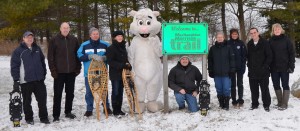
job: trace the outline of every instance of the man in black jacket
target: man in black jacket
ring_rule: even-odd
[[[118,115],[125,115],[125,113],[121,110],[123,98],[123,87],[124,89],[122,78],[122,71],[124,68],[129,69],[131,70],[131,66],[128,61],[127,52],[125,47],[126,41],[124,41],[124,33],[121,31],[116,31],[112,33],[113,40],[112,38],[112,45],[108,47],[106,57],[107,55],[107,61],[109,65],[109,76],[111,81],[112,87],[112,93],[111,98],[113,110],[113,114],[117,116]]]
[[[174,92],[176,100],[179,106],[179,110],[184,109],[185,107],[185,101],[187,102],[189,111],[192,112],[196,112],[200,109],[199,108],[197,104],[197,100],[196,96],[198,95],[199,91],[200,82],[202,79],[202,75],[197,67],[193,65],[192,64],[187,56],[182,56],[179,61],[177,65],[171,69],[168,77],[169,85],[169,86]]]
[[[66,96],[65,107],[65,117],[73,119],[77,116],[71,113],[74,96],[74,92],[75,80],[76,76],[80,73],[81,68],[81,64],[77,56],[77,52],[79,45],[77,38],[69,34],[70,28],[69,23],[63,22],[60,27],[60,33],[53,37],[50,42],[48,48],[48,62],[52,77],[54,78],[54,84],[53,113],[54,121],[59,121],[60,114],[61,110],[61,103],[63,88],[65,87]]]
[[[31,104],[32,97],[31,96],[33,92],[38,103],[39,111],[39,115],[41,123],[49,124],[48,114],[47,109],[47,91],[44,82],[46,74],[46,69],[45,58],[40,47],[34,42],[34,37],[32,32],[27,31],[23,35],[23,41],[18,48],[14,50],[11,59],[11,74],[13,78],[14,82],[14,90],[19,91],[19,86],[21,86],[21,90],[23,98],[23,108],[25,116],[26,123],[33,125],[34,124],[32,107]]]
[[[231,46],[235,55],[235,71],[233,76],[231,79],[231,97],[233,106],[237,106],[238,103],[240,107],[244,102],[243,97],[243,88],[244,90],[243,83],[243,76],[245,72],[246,58],[246,49],[245,45],[243,41],[239,40],[239,34],[237,29],[234,28],[230,30],[230,40],[227,41],[227,44]],[[236,85],[238,88],[238,99],[236,99]]]
[[[252,39],[248,42],[247,46],[248,50],[247,58],[248,62],[247,64],[248,68],[248,74],[251,93],[252,103],[250,110],[257,109],[259,105],[258,99],[259,97],[259,88],[260,86],[262,98],[263,104],[265,111],[269,112],[269,107],[271,103],[271,100],[269,90],[269,85],[270,69],[270,65],[272,61],[272,54],[269,43],[264,39],[260,37],[257,28],[251,28],[250,30],[250,34]]]

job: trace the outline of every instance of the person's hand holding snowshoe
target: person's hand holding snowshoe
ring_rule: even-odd
[[[124,67],[124,69],[127,69],[131,71],[132,69],[132,67],[130,63],[126,63]]]
[[[14,81],[13,87],[13,91],[18,92],[20,92],[20,88],[19,85],[20,87],[20,82],[18,81]]]
[[[105,61],[106,60],[106,56],[100,56],[96,54],[90,54],[88,57],[90,60],[93,59],[99,62],[101,61]]]

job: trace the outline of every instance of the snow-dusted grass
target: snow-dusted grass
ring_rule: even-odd
[[[13,82],[10,73],[10,57],[1,56],[0,59],[0,69],[1,73],[0,78],[0,130],[6,131],[11,130],[37,130],[87,130],[91,131],[98,130],[124,131],[133,130],[166,130],[170,131],[177,130],[200,130],[204,131],[221,130],[244,130],[248,131],[269,130],[275,131],[292,130],[290,131],[300,130],[300,101],[291,95],[288,109],[284,111],[279,111],[273,108],[273,105],[276,104],[276,99],[271,80],[271,78],[269,87],[272,99],[271,110],[270,112],[265,112],[262,106],[262,101],[258,109],[253,111],[249,110],[251,103],[251,97],[247,74],[244,77],[244,98],[245,102],[244,106],[239,109],[234,109],[230,104],[230,110],[226,111],[218,109],[218,103],[213,80],[209,78],[208,80],[211,85],[211,109],[206,117],[201,116],[199,112],[195,113],[188,113],[188,110],[179,111],[174,97],[173,91],[169,89],[169,101],[170,113],[165,114],[161,112],[153,113],[145,112],[143,115],[143,120],[139,121],[136,118],[129,115],[119,119],[112,116],[105,120],[105,115],[101,112],[101,120],[97,121],[94,110],[94,116],[90,118],[85,118],[83,115],[86,109],[84,97],[85,93],[83,74],[79,75],[76,80],[75,95],[73,106],[73,112],[78,116],[74,120],[70,120],[64,117],[64,97],[63,95],[61,118],[60,116],[61,121],[58,123],[52,123],[53,89],[53,80],[50,74],[49,70],[45,81],[47,88],[47,101],[49,117],[51,124],[47,125],[39,123],[37,104],[34,97],[32,103],[34,114],[35,125],[27,125],[24,119],[21,122],[21,128],[14,128],[10,119],[8,106],[9,102],[9,93],[12,89]],[[296,59],[296,68],[294,73],[290,75],[290,85],[300,77],[299,59]],[[122,110],[129,113],[129,108],[125,94],[124,96]],[[177,63],[173,61],[170,61],[168,66],[170,70]],[[197,61],[192,63],[201,69],[201,62]],[[159,101],[163,101],[163,95],[161,90]],[[109,85],[109,95],[111,91],[111,85]]]

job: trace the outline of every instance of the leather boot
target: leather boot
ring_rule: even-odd
[[[281,89],[279,90],[275,90],[275,93],[277,98],[278,104],[276,106],[277,108],[281,107],[282,103],[282,98],[283,94],[282,96],[282,90]]]
[[[287,109],[288,105],[289,98],[290,92],[290,90],[283,90],[283,94],[282,103],[280,107],[277,109],[282,110],[283,110]]]

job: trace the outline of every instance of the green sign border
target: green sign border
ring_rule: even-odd
[[[200,23],[162,23],[162,54],[165,55],[170,55],[185,54],[208,54],[208,24],[204,22]],[[164,36],[164,32],[165,26],[169,26],[170,25],[189,25],[200,26],[204,26],[205,29],[206,27],[206,33],[205,31],[207,38],[206,36],[205,42],[206,40],[206,49],[203,50],[205,51],[197,51],[181,52],[172,52],[170,53],[165,50],[165,45],[166,45],[164,41],[165,40]]]

